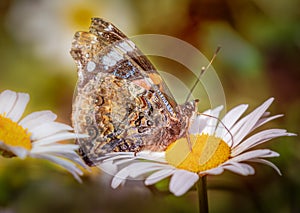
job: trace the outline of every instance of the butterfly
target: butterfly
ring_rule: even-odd
[[[75,141],[80,147],[80,153],[87,164],[91,166],[97,165],[99,157],[112,152],[132,152],[136,153],[143,150],[158,151],[164,151],[168,146],[179,138],[186,136],[192,117],[196,114],[197,100],[189,101],[181,105],[177,104],[165,83],[153,65],[131,40],[112,24],[100,18],[93,18],[88,32],[76,32],[72,43],[71,54],[78,68],[78,79],[74,95],[72,109],[72,122],[75,132],[79,134],[88,134],[88,138],[79,138]]]

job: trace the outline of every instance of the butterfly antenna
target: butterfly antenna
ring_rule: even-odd
[[[199,82],[201,77],[202,77],[202,76],[208,69],[211,65],[217,55],[221,48],[222,47],[218,46],[212,58],[209,63],[205,68],[204,65],[201,69],[201,70],[200,74],[199,74],[197,79],[190,91],[187,97],[185,102],[187,102],[189,99],[192,93]]]
[[[189,149],[192,153],[192,143],[190,139],[190,137],[188,133],[186,133],[186,138],[188,143]]]

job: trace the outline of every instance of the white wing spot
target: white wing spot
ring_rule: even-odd
[[[104,30],[107,31],[112,31],[113,27],[110,23]]]
[[[123,59],[123,56],[121,54],[114,50],[112,50],[112,51],[108,53],[108,57],[112,58],[111,59],[116,61],[117,62]]]
[[[108,66],[109,67],[114,66],[116,63],[116,61],[110,57],[106,56],[105,55],[102,59],[102,62],[104,66]]]
[[[127,41],[128,43],[132,48],[133,49],[137,48],[136,47],[134,43],[130,40]]]
[[[94,71],[96,67],[96,63],[92,61],[89,61],[87,64],[86,68],[88,72],[93,72]]]
[[[122,50],[122,51],[126,53],[126,52],[130,52],[133,51],[132,45],[131,47],[126,41],[124,41],[122,42],[118,45]]]

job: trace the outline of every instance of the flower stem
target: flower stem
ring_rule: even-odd
[[[197,183],[198,198],[199,204],[199,212],[202,213],[208,213],[208,206],[207,189],[206,176],[201,176]]]

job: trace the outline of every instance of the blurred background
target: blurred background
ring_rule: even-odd
[[[300,5],[300,0],[273,1],[261,0],[146,0],[142,1],[136,0],[51,0],[0,0],[0,91],[7,89],[29,93],[31,97],[27,112],[49,109],[56,113],[60,121],[70,124],[72,97],[77,77],[75,64],[69,54],[74,33],[80,30],[88,30],[91,16],[102,17],[118,26],[128,37],[140,34],[162,34],[176,37],[190,43],[210,58],[218,46],[223,47],[213,64],[224,87],[228,108],[243,103],[250,103],[250,111],[271,96],[275,97],[275,101],[270,110],[273,114],[284,113],[285,117],[272,122],[271,127],[284,128],[299,134],[300,126]],[[167,192],[167,182],[162,182],[157,187],[145,188],[141,182],[131,182],[121,189],[113,190],[109,187],[110,177],[98,171],[83,176],[83,184],[77,183],[70,174],[53,165],[43,161],[10,159],[0,158],[0,212],[89,212],[198,212],[196,192],[192,191],[179,198],[173,196]],[[243,177],[227,172],[220,176],[208,178],[210,212],[300,212],[300,144],[299,137],[275,139],[267,145],[282,155],[278,158],[271,160],[282,170],[282,177],[269,167],[262,165],[255,165],[256,175],[248,177]],[[150,58],[159,68],[176,76],[191,87],[196,76],[173,61],[157,57]],[[208,108],[204,91],[200,92],[200,110]]]

